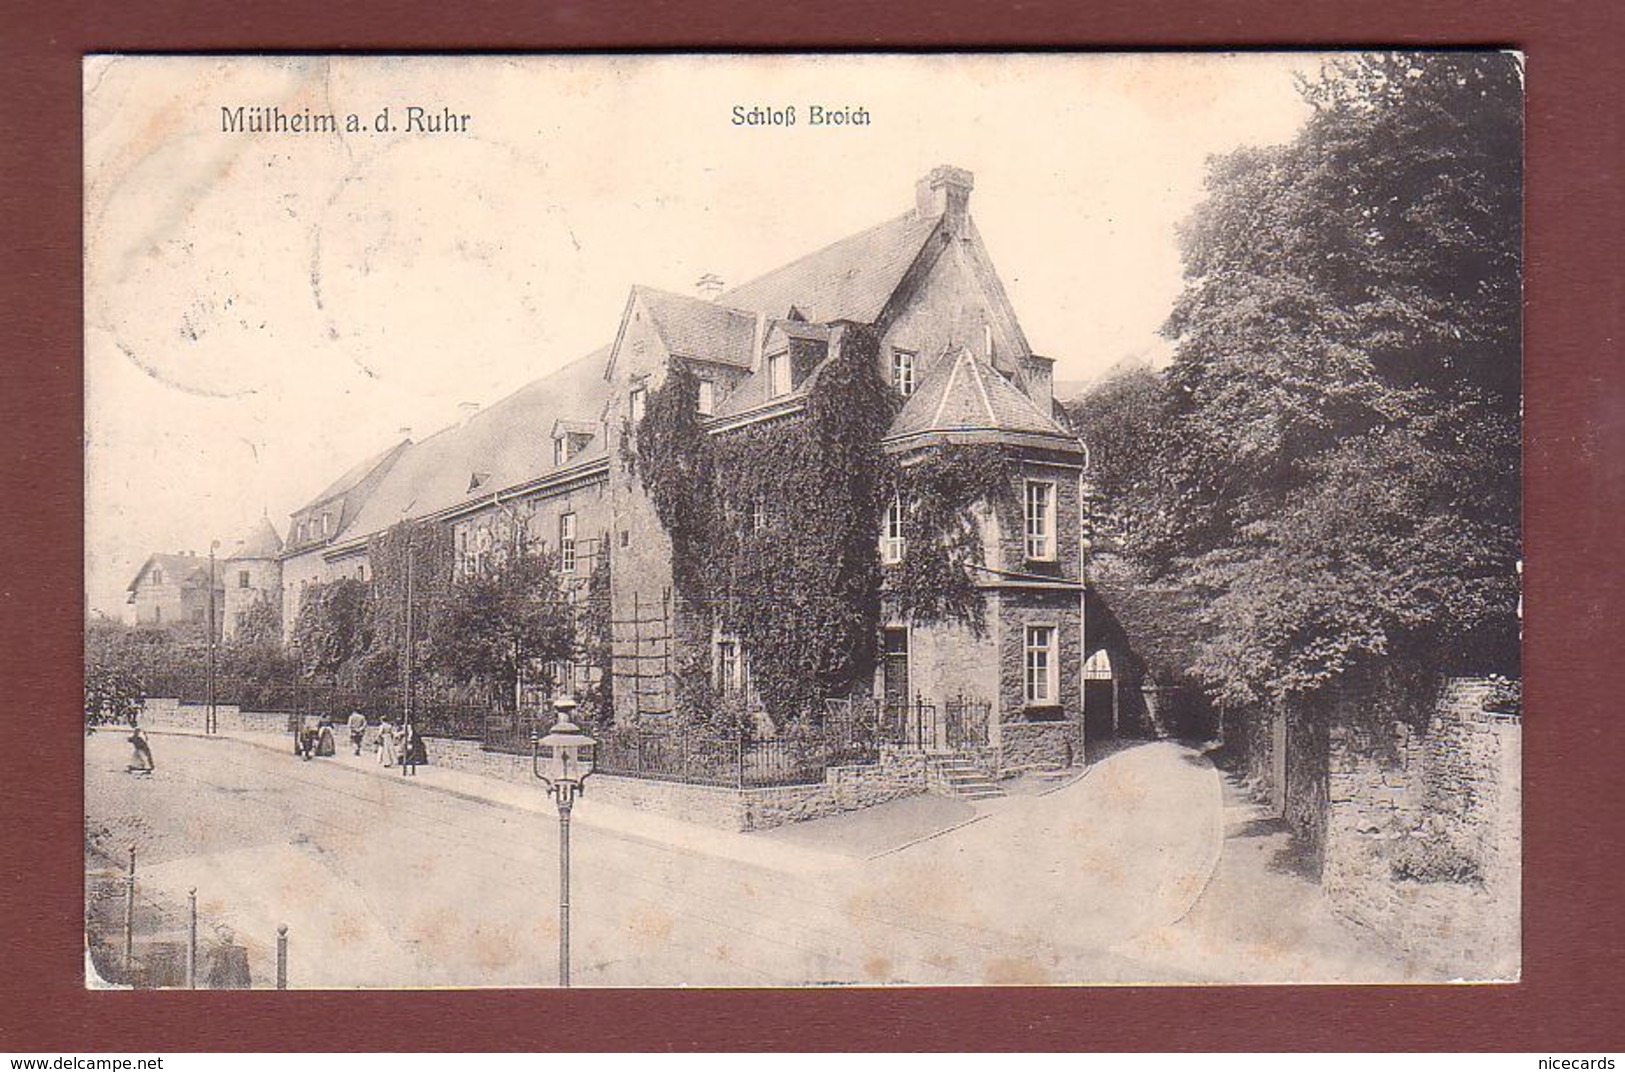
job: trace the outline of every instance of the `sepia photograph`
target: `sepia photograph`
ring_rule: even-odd
[[[1518,982],[1521,973],[1523,56],[1472,50],[1411,52],[413,55],[91,55],[84,58],[84,977],[89,989],[1000,986]]]

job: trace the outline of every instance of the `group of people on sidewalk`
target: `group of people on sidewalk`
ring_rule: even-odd
[[[378,761],[383,767],[398,767],[403,775],[416,775],[418,764],[427,764],[428,760],[426,748],[423,739],[411,723],[397,725],[386,716],[381,722],[375,747]]]
[[[410,723],[396,724],[386,716],[381,722],[374,744],[374,749],[379,765],[400,769],[403,775],[415,775],[417,766],[428,762],[427,750],[423,738]],[[300,725],[295,734],[295,752],[304,759],[336,755],[335,728],[331,719],[324,716],[313,726]],[[368,723],[366,717],[357,711],[352,711],[346,723],[354,756],[362,755]]]

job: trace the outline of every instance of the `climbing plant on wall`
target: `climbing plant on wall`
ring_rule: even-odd
[[[675,361],[663,385],[651,394],[636,436],[636,468],[674,545],[674,578],[684,605],[702,620],[690,636],[709,637],[712,628],[736,637],[748,655],[752,689],[775,718],[792,719],[823,710],[821,701],[872,680],[882,599],[882,577],[877,540],[883,511],[895,492],[912,504],[905,531],[911,550],[902,567],[888,569],[885,592],[917,623],[953,619],[981,629],[983,604],[971,569],[986,560],[975,503],[1001,501],[1011,484],[1005,457],[994,447],[952,447],[928,451],[900,466],[887,457],[881,443],[900,401],[881,377],[878,337],[871,327],[847,325],[836,356],[811,372],[804,412],[712,437],[697,412],[698,379]],[[680,670],[679,697],[689,706],[712,703],[708,663],[697,660]]]
[[[918,623],[945,621],[966,625],[978,636],[985,630],[985,598],[977,586],[978,568],[986,563],[982,510],[991,509],[1019,523],[1019,505],[1014,503],[1012,464],[1001,448],[990,444],[939,446],[890,468],[886,502],[895,495],[902,506],[905,549],[901,562],[886,567],[886,588],[900,616]]]

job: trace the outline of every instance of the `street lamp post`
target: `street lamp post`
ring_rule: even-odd
[[[213,734],[217,732],[216,688],[216,550],[219,545],[218,539],[210,542],[209,559],[208,626],[208,638],[207,701],[205,723],[205,734]]]
[[[570,987],[570,816],[575,797],[584,791],[584,781],[593,772],[595,739],[582,733],[571,717],[578,704],[567,695],[555,699],[556,722],[545,736],[533,739],[533,773],[547,785],[548,792],[556,801],[559,815],[560,863],[559,986]]]

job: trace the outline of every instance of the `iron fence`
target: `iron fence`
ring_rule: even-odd
[[[366,689],[330,683],[285,680],[271,681],[216,674],[213,690],[213,702],[247,711],[287,715],[290,730],[308,718],[328,716],[341,723],[351,711],[358,711],[375,723],[385,718],[398,721],[406,711],[400,686]],[[492,706],[419,686],[412,691],[411,721],[423,735],[481,741],[496,710]],[[202,705],[210,700],[208,676],[193,671],[152,671],[143,676],[147,696],[174,698],[185,704]]]

